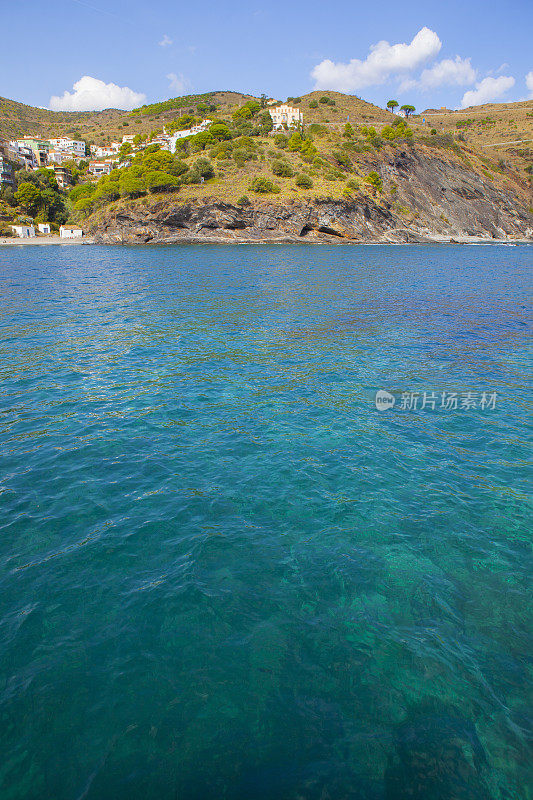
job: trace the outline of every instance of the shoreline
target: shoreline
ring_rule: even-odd
[[[24,246],[28,245],[35,246],[58,245],[87,245],[94,244],[94,239],[91,237],[83,237],[75,239],[62,238],[58,236],[39,236],[41,237],[15,238],[16,237],[0,239],[0,246]]]
[[[0,247],[27,246],[87,246],[91,245],[116,247],[125,246],[140,246],[144,247],[155,246],[211,244],[224,245],[264,245],[268,244],[285,245],[295,244],[314,245],[364,245],[368,246],[391,245],[399,246],[412,245],[480,245],[513,246],[533,244],[533,239],[529,238],[511,239],[491,239],[480,237],[443,237],[422,239],[418,241],[402,241],[386,239],[354,239],[346,237],[336,237],[327,240],[323,238],[291,237],[259,239],[255,238],[198,237],[184,237],[156,240],[145,242],[119,241],[96,241],[94,237],[87,236],[82,239],[62,239],[58,237],[43,237],[23,239],[0,239]]]

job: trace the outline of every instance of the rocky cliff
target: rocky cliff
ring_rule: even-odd
[[[179,195],[154,198],[141,203],[133,201],[110,206],[88,222],[88,232],[100,243],[235,242],[349,241],[354,242],[405,242],[533,239],[533,219],[530,190],[513,175],[484,176],[470,169],[459,159],[425,149],[406,148],[373,165],[383,180],[384,194],[357,193],[339,198],[315,197],[278,200],[257,200],[243,206],[225,202],[222,195],[196,200],[183,200]]]

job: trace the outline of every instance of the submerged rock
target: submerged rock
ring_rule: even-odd
[[[385,779],[385,800],[491,800],[482,775],[482,769],[486,762],[486,757],[473,724],[451,710],[447,712],[422,713],[414,715],[399,726],[396,735],[396,752],[390,757]]]

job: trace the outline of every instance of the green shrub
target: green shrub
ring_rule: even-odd
[[[122,171],[119,183],[121,196],[134,198],[146,194],[146,190],[144,182],[141,176],[136,174],[131,168]]]
[[[328,128],[325,126],[317,123],[313,123],[307,127],[307,131],[310,135],[321,137],[326,136],[329,132]]]
[[[257,157],[254,151],[246,147],[239,147],[233,151],[233,158],[238,167],[243,167],[245,162],[252,160],[257,160]]]
[[[346,185],[349,190],[356,191],[360,188],[360,181],[355,178],[348,180]]]
[[[272,171],[274,175],[281,177],[290,178],[294,176],[294,172],[290,164],[286,162],[282,161],[274,161],[272,164]]]
[[[338,163],[340,165],[347,170],[351,170],[352,163],[347,153],[340,150],[335,150],[332,154],[335,159]]]
[[[366,181],[378,191],[381,192],[383,188],[382,181],[379,175],[376,171],[371,171],[366,178]]]
[[[310,189],[313,187],[313,183],[312,179],[308,176],[300,173],[296,177],[295,182],[298,187],[306,189]]]
[[[303,140],[301,135],[299,132],[295,131],[291,136],[288,142],[287,150],[294,152],[300,151],[302,146]]]
[[[83,216],[88,216],[92,211],[93,207],[91,197],[82,197],[74,203],[74,210],[78,213]]]
[[[202,183],[201,179],[204,178],[204,180],[214,177],[214,167],[211,161],[206,158],[199,158],[192,166],[187,177],[190,183]]]
[[[95,189],[94,185],[89,183],[80,184],[75,187],[71,189],[68,196],[74,203],[83,197],[88,197],[94,193]]]
[[[318,108],[318,102],[314,99],[309,102],[309,108],[314,108],[312,109]]]
[[[144,176],[145,187],[152,193],[156,192],[177,191],[180,186],[180,180],[174,176],[158,170],[153,170],[147,172]]]
[[[301,145],[300,151],[302,158],[306,161],[310,162],[314,159],[318,152],[316,148],[312,143],[311,139],[304,139]]]
[[[282,149],[286,149],[288,145],[288,138],[286,135],[282,134],[275,134],[273,138],[274,138],[274,143],[278,148]]]
[[[251,202],[249,198],[245,195],[244,195],[237,200],[237,205],[244,207],[250,206]]]
[[[262,194],[273,193],[277,193],[280,191],[280,187],[268,179],[261,177],[257,177],[250,184],[249,188],[256,193]]]

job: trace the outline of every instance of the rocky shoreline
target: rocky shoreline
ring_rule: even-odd
[[[149,209],[134,206],[116,213],[108,213],[90,232],[96,244],[123,244],[222,243],[226,244],[279,243],[328,243],[381,244],[517,242],[533,242],[533,218],[529,221],[524,210],[514,210],[506,216],[498,207],[486,209],[484,219],[478,213],[474,225],[467,216],[461,224],[432,224],[431,220],[417,219],[403,220],[391,209],[366,199],[359,201],[316,201],[304,204],[294,203],[284,205],[264,202],[253,208],[243,208],[217,201],[192,204],[155,206]]]
[[[255,198],[244,204],[234,204],[217,197],[189,200],[174,196],[152,198],[147,202],[129,202],[105,208],[88,220],[88,232],[97,243],[122,244],[173,243],[291,243],[295,242],[410,243],[513,241],[533,241],[533,216],[530,190],[512,177],[498,183],[469,169],[461,162],[445,156],[413,150],[397,152],[390,163],[374,165],[382,172],[384,191],[383,195],[362,193],[336,199],[328,197],[288,198],[281,200]]]

